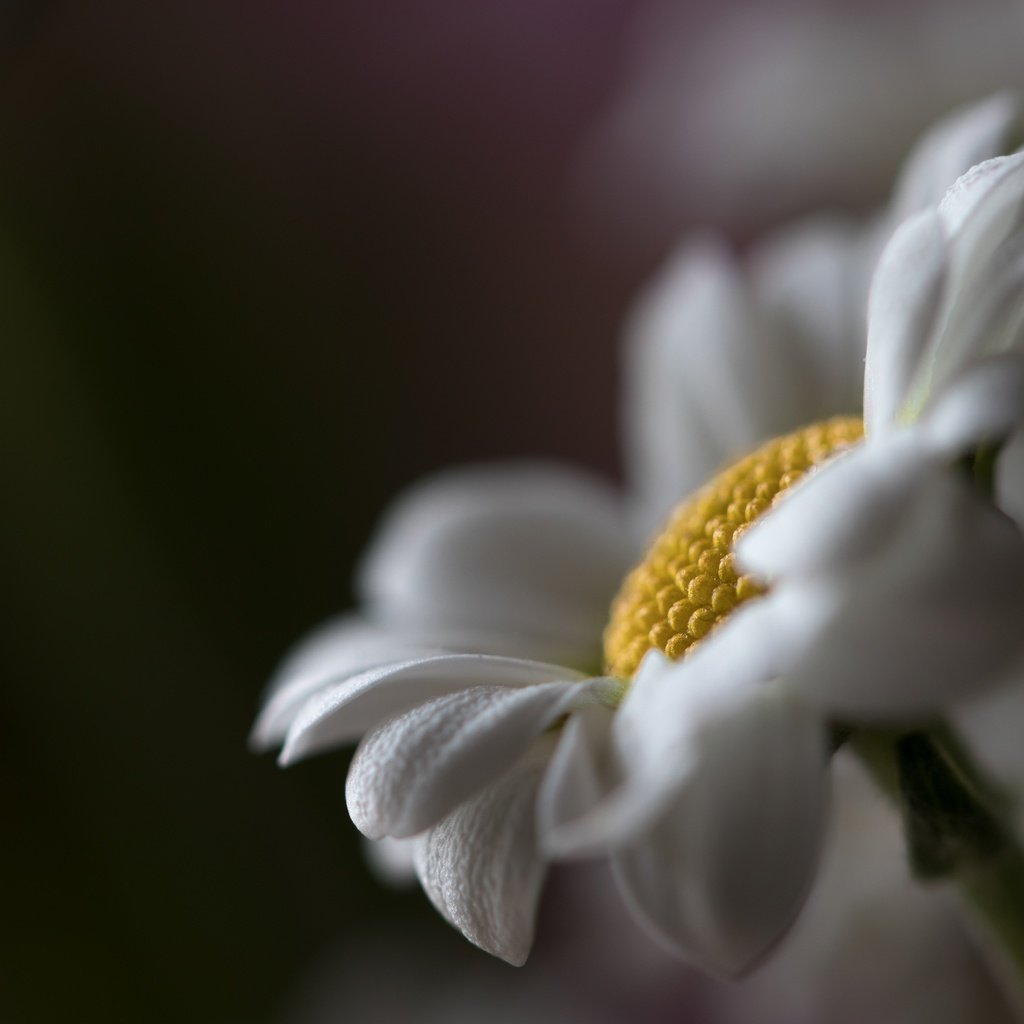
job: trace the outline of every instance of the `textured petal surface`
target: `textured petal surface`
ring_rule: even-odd
[[[589,665],[599,660],[599,638],[608,603],[635,554],[617,495],[599,480],[573,470],[541,465],[520,466],[469,469],[437,477],[403,495],[387,516],[362,566],[361,589],[370,611],[384,622],[407,627],[486,630],[505,637],[511,646],[500,653],[534,656],[540,649],[553,659]]]
[[[818,854],[826,804],[824,732],[817,717],[779,686],[765,686],[730,715],[718,719],[693,773],[655,825],[613,857],[617,875],[627,901],[654,934],[679,954],[716,972],[734,975],[747,970],[777,942],[793,920],[808,891]]]
[[[356,739],[375,726],[425,701],[474,686],[488,685],[523,687],[584,678],[563,667],[516,659],[477,655],[445,655],[396,663],[358,674],[320,691],[303,706],[291,725],[280,758],[281,764],[289,764],[301,758]]]
[[[567,711],[578,690],[588,684],[552,683],[518,689],[475,687],[429,701],[383,724],[363,739],[350,766],[345,795],[352,821],[367,837],[410,837],[436,824],[466,798],[488,784],[522,755],[534,740]]]
[[[554,746],[554,737],[546,736],[537,741],[524,758],[496,782],[465,803],[417,841],[415,863],[422,886],[438,911],[473,943],[516,966],[526,961],[532,942],[536,905],[547,868],[536,847],[534,818],[537,789]]]

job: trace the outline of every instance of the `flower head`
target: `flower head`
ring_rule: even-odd
[[[948,171],[958,154],[975,158],[998,136],[990,106],[931,138],[905,178],[897,205],[912,208],[878,260],[866,313],[855,314],[864,274],[828,273],[833,289],[819,290],[827,250],[833,271],[875,251],[874,234],[802,234],[774,275],[764,272],[756,304],[719,258],[683,261],[684,286],[668,295],[676,320],[649,304],[639,322],[655,344],[643,344],[631,382],[643,511],[629,517],[613,496],[590,481],[539,474],[450,478],[410,497],[388,521],[366,566],[369,618],[348,620],[313,639],[282,672],[256,728],[258,742],[284,741],[284,763],[361,737],[345,789],[351,816],[366,836],[411,841],[416,874],[438,909],[474,942],[514,963],[525,959],[546,862],[553,857],[608,853],[628,903],[666,944],[712,970],[736,974],[760,958],[794,920],[813,876],[825,817],[830,730],[837,724],[923,720],[990,684],[1022,653],[1017,625],[1024,610],[1024,537],[971,472],[1024,422],[1024,155],[993,159],[964,174],[936,206],[931,159]],[[632,522],[663,506],[667,479],[680,497],[724,460],[741,458],[679,507],[622,588],[603,638],[607,675],[587,675],[601,656],[600,616],[633,555]],[[863,356],[861,320],[867,319],[863,425],[851,382]],[[794,290],[796,253],[802,253],[810,293]],[[692,324],[716,328],[698,340]],[[803,373],[822,387],[797,385]]]

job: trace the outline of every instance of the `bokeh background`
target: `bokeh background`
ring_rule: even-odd
[[[545,904],[537,958],[518,974],[471,948],[438,919],[419,892],[393,894],[370,877],[343,805],[344,754],[282,772],[245,746],[263,685],[285,649],[309,627],[351,603],[351,570],[380,510],[407,482],[450,462],[522,456],[568,459],[614,477],[619,472],[615,402],[619,331],[631,296],[683,229],[724,223],[740,243],[788,214],[826,200],[852,210],[875,201],[914,130],[951,97],[930,95],[884,136],[885,154],[853,170],[839,159],[800,188],[744,190],[741,203],[708,188],[701,167],[740,166],[745,127],[723,140],[700,129],[722,119],[676,102],[715,95],[714,71],[696,61],[701,36],[758,5],[661,4],[648,0],[521,0],[514,4],[323,2],[58,0],[6,5],[0,43],[0,599],[2,603],[0,1021],[256,1022],[378,1017],[385,992],[430,990],[413,1019],[428,1019],[443,989],[444,1020],[484,998],[516,1021],[523,977],[550,994],[553,1019],[571,1019],[563,1001],[587,982],[558,958],[574,944],[571,880]],[[803,167],[817,140],[789,98],[760,113],[791,118]],[[692,978],[684,971],[643,1011],[651,1021],[688,998]],[[621,999],[637,1013],[643,971]],[[780,19],[806,16],[802,4],[775,3]],[[616,1020],[615,996],[601,992],[602,1010]]]

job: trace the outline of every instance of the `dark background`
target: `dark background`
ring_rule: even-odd
[[[432,944],[483,960],[437,919],[419,894],[392,896],[369,878],[343,804],[343,754],[285,773],[245,748],[263,684],[287,645],[350,600],[350,568],[384,502],[413,478],[452,461],[530,454],[569,458],[615,470],[614,343],[624,300],[654,255],[624,257],[590,239],[567,196],[574,146],[603,104],[615,66],[628,0],[495,4],[231,3],[157,2],[141,4],[94,2],[17,8],[5,34],[0,92],[0,268],[3,686],[0,692],[3,909],[0,915],[0,1020],[9,1021],[268,1021],[312,957],[376,921],[423,929]]]
[[[568,459],[617,474],[616,337],[629,297],[657,263],[678,222],[628,246],[574,188],[577,154],[609,103],[640,0],[518,0],[514,3],[241,2],[84,2],[9,6],[0,42],[0,611],[3,615],[0,765],[2,908],[0,912],[0,1021],[268,1022],[287,1014],[294,988],[326,951],[424,943],[500,984],[508,974],[441,923],[420,894],[392,894],[370,878],[343,806],[344,754],[284,772],[245,744],[262,688],[282,652],[308,628],[351,602],[350,570],[383,504],[412,479],[449,462],[528,455]],[[541,939],[561,926],[547,909]]]

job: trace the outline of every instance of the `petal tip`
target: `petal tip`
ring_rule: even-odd
[[[301,750],[297,750],[297,744],[294,742],[286,742],[278,754],[277,761],[278,766],[283,768],[289,767],[301,758]]]

